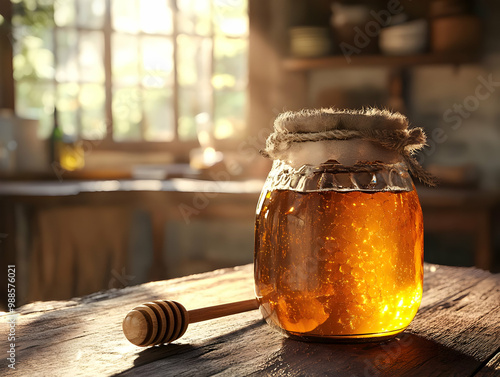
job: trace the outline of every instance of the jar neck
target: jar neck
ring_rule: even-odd
[[[389,164],[379,162],[367,163],[358,163],[352,166],[341,165],[336,161],[329,161],[316,165],[305,164],[298,169],[281,160],[275,160],[271,171],[266,182],[266,190],[290,190],[302,192],[329,191],[364,191],[368,192],[389,191],[410,191],[414,189],[413,183],[407,167],[404,162]]]
[[[373,162],[377,161],[386,164],[395,164],[403,162],[402,156],[397,152],[390,150],[368,140],[352,139],[348,140],[326,140],[311,142],[293,143],[288,150],[282,152],[280,159],[285,162],[290,166],[297,169],[304,165],[308,165],[317,166],[327,161],[336,161],[342,165],[347,166],[353,166],[360,162],[364,162],[368,161]]]

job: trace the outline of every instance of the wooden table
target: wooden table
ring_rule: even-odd
[[[3,356],[1,374],[24,376],[75,376],[79,375],[162,376],[432,376],[500,376],[500,274],[495,275],[478,269],[426,265],[423,302],[417,316],[405,333],[397,339],[381,344],[322,344],[308,343],[287,339],[264,323],[257,310],[224,318],[190,325],[184,337],[172,344],[143,349],[132,345],[124,338],[121,328],[122,319],[131,308],[143,302],[155,299],[173,299],[182,302],[189,309],[253,297],[252,265],[239,267],[107,291],[68,301],[36,302],[19,308],[16,329],[16,371],[10,371]],[[6,348],[6,315],[4,313],[0,335],[2,346]]]

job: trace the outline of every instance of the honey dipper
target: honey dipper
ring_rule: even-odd
[[[129,341],[135,345],[143,347],[172,342],[180,338],[185,332],[189,324],[221,317],[257,309],[259,305],[257,299],[251,299],[247,300],[192,310],[186,310],[184,306],[176,301],[162,300],[157,300],[140,305],[131,310],[124,319],[122,325],[124,335]]]

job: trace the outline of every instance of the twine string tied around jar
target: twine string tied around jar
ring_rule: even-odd
[[[276,159],[294,143],[357,139],[369,141],[377,144],[386,149],[399,153],[407,165],[412,175],[417,178],[423,183],[432,186],[436,186],[436,179],[422,167],[413,155],[426,145],[426,135],[421,127],[408,128],[408,122],[405,116],[398,113],[391,113],[385,110],[372,109],[357,111],[353,111],[326,109],[306,110],[294,113],[290,112],[281,114],[275,121],[274,132],[267,138],[265,150],[261,151],[262,155],[269,158]],[[380,125],[385,121],[388,126]],[[355,125],[359,121],[361,126]],[[370,124],[377,126],[370,128]]]

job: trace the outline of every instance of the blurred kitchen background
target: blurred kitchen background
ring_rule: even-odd
[[[417,185],[425,217],[425,260],[430,262],[500,271],[500,22],[500,4],[492,0],[385,0],[381,1],[283,0],[0,0],[0,258],[3,277],[9,264],[17,265],[17,305],[37,300],[67,299],[110,288],[117,288],[252,262],[255,205],[271,163],[259,155],[277,113],[309,107],[384,107],[405,113],[413,125],[425,128],[430,144],[418,157],[421,163],[441,180],[438,189]],[[0,296],[6,302],[6,283]]]

